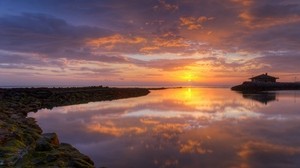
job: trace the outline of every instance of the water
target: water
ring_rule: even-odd
[[[210,167],[217,168],[222,167],[234,167],[238,168],[259,167],[300,167],[300,91],[287,91],[273,92],[261,95],[243,95],[224,88],[184,88],[180,89],[156,90],[143,97],[124,99],[112,101],[96,102],[86,104],[60,107],[49,110],[43,109],[36,113],[31,113],[30,116],[36,118],[44,132],[57,132],[61,142],[69,143],[93,159],[97,167],[120,168],[166,168],[170,167],[187,168]]]

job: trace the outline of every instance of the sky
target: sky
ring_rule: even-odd
[[[144,86],[155,85],[161,86],[170,85],[231,85],[238,84],[253,76],[268,72],[269,74],[280,78],[279,81],[300,81],[300,0],[144,0],[67,0],[0,0],[0,86],[23,85],[132,85]]]

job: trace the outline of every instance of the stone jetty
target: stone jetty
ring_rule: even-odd
[[[27,117],[28,112],[35,112],[42,108],[52,109],[53,107],[79,104],[98,101],[102,101],[141,96],[147,95],[149,91],[148,89],[138,88],[111,88],[99,86],[97,87],[84,87],[62,88],[24,88],[0,89],[0,167],[84,167],[94,167],[93,161],[87,156],[81,153],[76,149],[70,145],[65,143],[60,143],[57,133],[44,133],[37,124],[34,118]]]
[[[238,85],[231,88],[232,90],[246,92],[255,92],[268,91],[285,90],[300,90],[300,83],[294,82],[244,82],[240,85]]]

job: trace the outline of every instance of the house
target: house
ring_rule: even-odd
[[[280,79],[277,77],[270,76],[266,73],[264,74],[263,74],[250,78],[252,82],[276,82],[276,79]]]

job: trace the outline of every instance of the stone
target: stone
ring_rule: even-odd
[[[39,151],[50,151],[59,146],[59,141],[56,133],[45,133],[47,134],[43,134],[42,137],[37,140],[36,145],[36,150]]]
[[[22,118],[24,117],[20,116],[20,112],[19,114],[13,114],[12,113],[11,118],[17,120]]]
[[[53,148],[49,142],[44,138],[41,138],[37,140],[36,145],[36,146],[35,150],[38,151],[49,151],[53,150]]]
[[[59,146],[59,142],[58,137],[56,133],[45,133],[47,134],[43,134],[41,138],[37,140],[36,146],[36,150],[39,151],[50,151]]]
[[[48,142],[52,144],[54,146],[58,147],[59,145],[59,141],[58,137],[56,133],[46,133],[41,136],[45,137],[48,141]]]
[[[49,163],[52,162],[56,161],[59,157],[58,155],[48,155],[45,160],[45,161]]]

